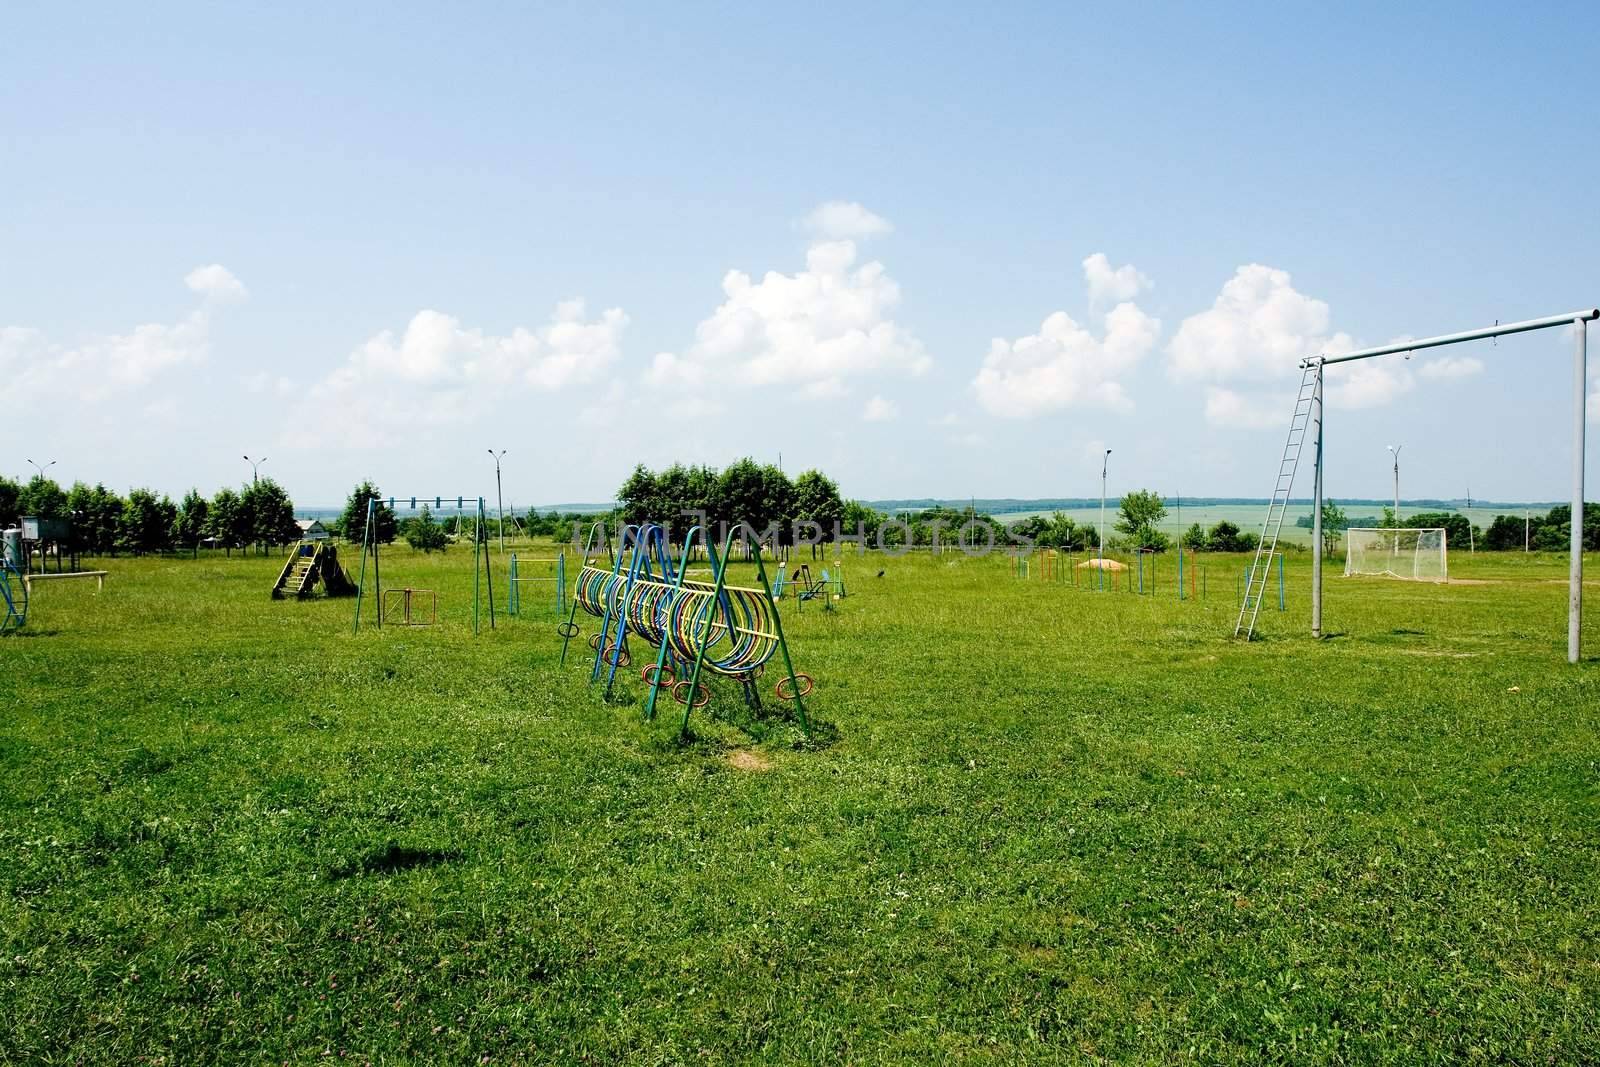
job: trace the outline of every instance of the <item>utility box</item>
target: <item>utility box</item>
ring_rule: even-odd
[[[23,568],[23,560],[22,547],[23,531],[19,528],[12,527],[0,532],[0,550],[6,564],[16,571],[21,572]]]
[[[59,543],[68,540],[72,524],[66,519],[41,518],[36,516],[23,516],[21,538],[26,541]]]

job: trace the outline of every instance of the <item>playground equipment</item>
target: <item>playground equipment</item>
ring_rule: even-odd
[[[494,604],[490,558],[486,543],[487,533],[486,511],[484,497],[409,497],[409,509],[415,511],[420,499],[424,508],[431,506],[434,511],[449,507],[449,500],[454,499],[457,531],[462,531],[465,517],[470,516],[474,560],[473,580],[472,628],[475,635],[480,633],[480,616],[486,592],[490,628],[495,626]],[[363,604],[366,598],[367,561],[370,554],[372,562],[374,597],[377,606],[376,625],[381,629],[385,620],[385,601],[381,580],[379,544],[376,539],[376,511],[380,500],[369,497],[364,529],[359,580],[357,584],[353,632],[359,632]],[[427,593],[433,597],[430,624],[436,616],[436,598],[431,590],[406,589],[407,594]],[[411,619],[411,598],[408,594],[405,601],[405,621],[399,625],[416,625]],[[406,505],[402,498],[390,497],[387,504],[391,512]]]
[[[554,588],[556,612],[564,610],[566,603],[566,549],[561,549],[555,557],[520,559],[515,552],[511,554],[509,564],[507,613],[515,618],[521,615],[521,596],[519,587],[521,583],[551,583]],[[525,564],[554,564],[551,573],[542,575],[525,575],[520,572]]]
[[[0,556],[0,597],[4,606],[4,617],[0,621],[0,634],[10,633],[23,627],[26,623],[29,597],[28,585],[22,580],[22,575],[7,556]]]
[[[322,583],[327,597],[338,597],[356,595],[359,589],[339,564],[336,547],[324,540],[303,540],[296,543],[271,592],[273,600],[288,597],[304,598],[310,595],[318,582]]]
[[[802,563],[794,572],[787,572],[787,562],[780,563],[772,591],[773,600],[782,600],[792,590],[798,609],[802,610],[805,602],[818,599],[822,600],[825,610],[833,611],[833,601],[845,599],[846,594],[841,557],[836,557],[830,570],[821,570],[819,578],[813,578],[808,564]]]
[[[383,595],[384,611],[381,613],[391,618],[391,625],[411,627],[418,626],[433,626],[437,620],[437,597],[435,591],[428,589],[405,588],[386,590]],[[427,606],[427,613],[425,618],[419,613],[413,614],[413,605],[424,602]],[[401,621],[393,622],[395,600],[399,600]]]
[[[595,653],[590,675],[591,685],[605,676],[605,694],[610,697],[618,669],[632,664],[628,637],[637,637],[656,650],[655,662],[641,669],[641,679],[651,686],[644,716],[652,721],[663,685],[684,708],[679,735],[686,733],[692,710],[710,704],[710,688],[700,680],[706,671],[736,680],[751,711],[762,710],[756,682],[774,653],[781,653],[785,674],[774,687],[777,698],[793,702],[796,716],[807,737],[812,734],[803,699],[814,686],[811,678],[794,670],[773,591],[760,553],[755,558],[760,588],[729,586],[727,571],[736,532],[727,534],[720,552],[700,527],[690,529],[682,557],[674,564],[664,530],[657,525],[628,526],[609,570],[591,565],[604,537],[603,524],[597,523],[589,531],[569,619],[558,628],[563,638],[562,663],[572,639],[581,633],[574,619],[578,610],[601,620],[601,629],[588,642]],[[688,580],[682,565],[698,535],[715,577],[710,583]]]

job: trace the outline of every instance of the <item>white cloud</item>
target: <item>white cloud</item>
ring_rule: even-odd
[[[655,384],[672,381],[688,384],[716,378],[748,385],[800,385],[816,396],[842,393],[844,379],[890,372],[922,374],[931,363],[920,341],[892,318],[901,290],[878,261],[857,265],[857,247],[852,239],[815,240],[807,250],[805,269],[792,275],[769,271],[759,282],[740,270],[730,270],[723,279],[724,302],[696,328],[695,341],[684,355],[659,354],[645,377]],[[832,205],[823,205],[824,221],[836,233],[869,228],[867,222],[833,219]]]
[[[890,421],[898,417],[899,412],[898,407],[895,403],[875,394],[867,403],[863,410],[862,417],[865,421],[874,422]]]
[[[185,283],[193,291],[218,302],[227,302],[245,299],[248,295],[246,288],[233,274],[222,265],[213,263],[209,265],[198,267],[185,276]]]
[[[550,392],[599,381],[620,356],[620,340],[629,318],[618,308],[609,309],[593,320],[587,319],[583,300],[571,300],[558,304],[549,322],[535,329],[518,326],[503,336],[463,327],[457,318],[429,308],[417,312],[400,334],[385,329],[356,348],[345,362],[309,389],[307,415],[347,445],[366,448],[393,442],[410,427],[453,425],[477,417],[516,388]],[[305,440],[291,428],[288,440]]]
[[[1137,364],[1155,346],[1161,323],[1131,303],[1121,303],[1106,315],[1104,337],[1097,337],[1059,310],[1045,319],[1038,333],[1011,341],[996,337],[973,384],[982,407],[989,413],[1006,417],[1026,418],[1070,407],[1093,407],[1124,411],[1133,407],[1117,377]]]
[[[1458,379],[1477,375],[1483,370],[1484,364],[1476,357],[1446,356],[1423,363],[1417,371],[1419,376],[1427,379],[1444,380]]]
[[[1222,386],[1207,386],[1205,392],[1205,417],[1208,423],[1219,426],[1248,429],[1281,428],[1286,431],[1293,411],[1294,399],[1292,395],[1243,394]]]
[[[1224,286],[1210,309],[1185,319],[1168,345],[1169,367],[1176,379],[1222,381],[1248,376],[1288,376],[1304,358],[1353,350],[1354,346],[1348,334],[1329,334],[1329,305],[1294,290],[1289,273],[1258,264],[1242,265]]]
[[[1095,253],[1084,259],[1082,265],[1088,289],[1090,307],[1096,308],[1132,300],[1143,291],[1153,287],[1151,280],[1131,264],[1114,269],[1105,253]]]
[[[1287,424],[1293,401],[1261,393],[1260,385],[1281,385],[1299,374],[1301,360],[1319,355],[1339,355],[1357,347],[1348,333],[1332,331],[1328,304],[1295,291],[1289,273],[1258,264],[1242,265],[1223,287],[1211,308],[1185,319],[1168,346],[1169,370],[1177,382],[1203,381],[1227,386],[1206,391],[1206,417],[1212,424],[1263,425]],[[1327,404],[1332,408],[1365,408],[1386,405],[1415,387],[1416,377],[1406,360],[1379,358],[1327,368],[1325,382]],[[1467,357],[1447,357],[1422,367],[1422,375],[1439,378],[1462,377],[1482,369],[1478,361]],[[1272,407],[1281,406],[1282,414],[1272,418]]]
[[[75,345],[53,342],[37,329],[16,326],[0,327],[0,373],[14,397],[58,390],[62,381],[71,379],[78,396],[91,400],[103,399],[116,392],[141,388],[175,367],[204,363],[210,354],[211,303],[219,292],[229,301],[244,298],[244,286],[222,266],[214,264],[192,272],[184,279],[190,289],[206,297],[206,303],[173,323],[145,323],[121,333],[92,336]]]
[[[889,221],[868,210],[858,203],[842,201],[829,201],[818,206],[805,220],[806,227],[821,238],[828,240],[860,239],[889,234],[893,228]]]

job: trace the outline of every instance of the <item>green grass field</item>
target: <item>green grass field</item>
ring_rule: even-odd
[[[1158,564],[1153,597],[1015,579],[1007,558],[852,556],[839,610],[784,613],[799,669],[815,676],[816,742],[778,719],[743,729],[700,715],[684,744],[669,721],[641,722],[638,674],[610,706],[588,687],[583,658],[560,669],[553,608],[470,635],[470,555],[422,558],[401,547],[385,555],[385,581],[439,590],[439,628],[350,632],[351,601],[270,602],[278,559],[111,559],[105,593],[79,581],[38,586],[28,629],[0,644],[0,1063],[1028,1062],[1596,1062],[1600,1043],[1600,609],[1589,608],[1585,663],[1565,664],[1565,558],[1451,554],[1452,574],[1485,583],[1435,586],[1329,577],[1328,641],[1307,638],[1309,563],[1290,558],[1287,612],[1264,611],[1261,641],[1231,640],[1238,558],[1208,559],[1205,600],[1177,601],[1170,558]]]

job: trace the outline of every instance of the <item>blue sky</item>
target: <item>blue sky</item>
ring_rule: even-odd
[[[25,458],[59,460],[53,474],[177,492],[241,482],[251,453],[304,504],[336,503],[359,477],[398,493],[493,492],[488,447],[505,448],[508,504],[606,499],[634,462],[726,462],[743,454],[829,470],[850,496],[1088,496],[1098,491],[1099,448],[1114,447],[1110,486],[1196,495],[1266,495],[1303,355],[1600,304],[1592,51],[1569,43],[1593,12],[1577,6],[1166,7],[854,7],[347,6],[340,9],[174,5],[12,9],[0,40],[0,365],[7,403],[0,469],[26,474]],[[1337,498],[1389,493],[1388,441],[1404,442],[1404,496],[1562,499],[1569,481],[1570,341],[1553,331],[1402,361],[1330,385],[1328,491]],[[1600,472],[1600,428],[1591,416],[1589,464]]]

